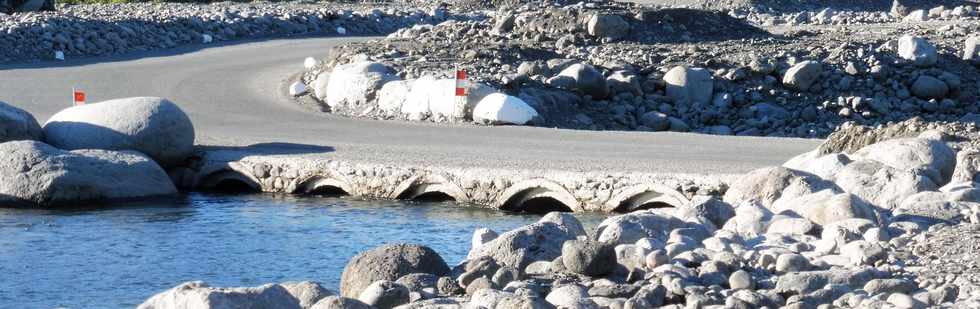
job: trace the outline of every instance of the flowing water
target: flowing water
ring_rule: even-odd
[[[425,244],[438,251],[451,266],[463,259],[468,251],[473,229],[486,226],[500,232],[536,221],[540,215],[517,214],[456,205],[451,202],[370,201],[341,198],[270,195],[223,195],[193,193],[172,199],[148,201],[74,211],[0,209],[0,308],[132,308],[154,294],[186,281],[202,280],[213,286],[251,286],[288,281],[315,280],[336,291],[343,268],[349,259],[358,253],[386,243],[403,242]],[[595,226],[603,217],[599,214],[576,214],[587,228]]]

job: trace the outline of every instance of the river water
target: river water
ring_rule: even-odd
[[[501,232],[536,221],[540,215],[517,214],[457,205],[451,202],[375,201],[330,197],[306,197],[262,194],[248,195],[225,195],[192,193],[172,199],[137,202],[72,211],[0,209],[0,308],[132,308],[154,294],[186,281],[202,280],[214,286],[252,286],[267,283],[304,280],[318,281],[336,292],[343,269],[349,259],[358,253],[386,243],[405,242],[425,244],[438,251],[451,266],[463,259],[468,251],[473,229],[487,227]],[[587,228],[594,227],[603,217],[598,214],[576,214]]]

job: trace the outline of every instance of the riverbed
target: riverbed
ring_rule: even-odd
[[[470,246],[472,231],[477,228],[488,227],[501,232],[536,221],[541,215],[518,214],[441,202],[359,200],[340,197],[313,197],[263,194],[233,195],[190,193],[173,199],[133,202],[109,206],[97,205],[79,211],[0,209],[0,295],[0,308],[132,308],[153,294],[190,280],[202,280],[214,286],[251,286],[284,281],[314,280],[336,292],[341,274],[348,260],[359,252],[387,243],[406,242],[425,244],[436,250],[452,266],[464,258]],[[575,214],[590,229],[605,217],[600,214]]]

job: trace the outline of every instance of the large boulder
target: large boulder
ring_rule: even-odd
[[[915,65],[923,67],[935,65],[938,60],[938,53],[936,47],[924,38],[908,35],[904,35],[898,41],[898,55],[902,58],[913,62]]]
[[[456,79],[438,79],[430,75],[426,75],[411,82],[411,87],[400,104],[401,113],[411,120],[420,120],[430,117],[434,117],[438,119],[450,119],[459,107],[463,108],[462,115],[469,115],[476,104],[485,97],[496,92],[492,87],[479,83],[471,83],[467,88],[467,95],[464,104],[457,108],[457,98],[455,94]],[[390,101],[397,101],[398,97],[392,98],[383,98],[386,106],[394,106],[400,103]]]
[[[856,152],[852,157],[860,159],[873,160],[902,171],[912,171],[928,176],[936,185],[942,185],[950,181],[956,164],[956,153],[940,140],[920,138],[900,138],[887,140],[864,147]]]
[[[608,218],[601,222],[597,228],[596,235],[598,241],[615,245],[624,244],[632,244],[644,238],[650,238],[666,244],[672,230],[683,228],[688,228],[701,231],[700,235],[710,235],[710,231],[703,225],[683,220],[679,218],[652,210],[640,211]]]
[[[502,266],[508,266],[523,270],[527,265],[537,261],[552,261],[561,255],[563,242],[577,238],[575,230],[552,221],[546,217],[538,222],[515,229],[502,234],[479,248],[476,257],[489,257]]]
[[[613,247],[600,242],[589,240],[580,240],[576,239],[567,241],[562,245],[562,263],[566,268],[574,273],[590,276],[602,276],[610,273],[615,269],[616,263],[616,255]]]
[[[795,64],[785,74],[783,78],[783,85],[789,88],[801,91],[807,91],[814,83],[818,81],[823,71],[823,66],[821,63],[814,61],[806,61]]]
[[[381,63],[366,61],[359,61],[334,67],[329,76],[326,92],[326,102],[332,109],[347,108],[357,108],[374,100],[376,92],[386,82],[396,79],[389,68]]]
[[[139,309],[176,309],[180,308],[209,309],[296,309],[309,308],[323,298],[333,295],[330,291],[323,288],[317,283],[309,282],[274,284],[268,284],[257,287],[219,288],[212,287],[201,281],[194,281],[181,284],[169,290],[156,294],[137,307]]]
[[[410,292],[408,288],[401,284],[386,280],[379,280],[366,287],[359,295],[358,300],[368,305],[376,307],[380,309],[391,309],[395,307],[410,302]]]
[[[166,99],[154,97],[133,97],[77,106],[65,109],[51,117],[43,127],[46,140],[51,145],[61,149],[72,150],[80,149],[133,150],[144,153],[166,167],[178,165],[194,152],[195,131],[190,119],[176,104]]]
[[[602,99],[607,97],[610,93],[610,88],[605,78],[602,73],[589,64],[577,63],[569,66],[560,72],[556,77],[563,78],[568,78],[574,81],[574,88],[590,96],[595,99]]]
[[[853,194],[845,193],[837,193],[832,190],[824,190],[819,192],[789,199],[780,199],[774,203],[772,211],[775,213],[781,213],[786,211],[790,211],[797,214],[802,217],[819,225],[823,225],[843,220],[857,218],[867,219],[873,221],[877,221],[878,215],[874,207],[868,204]]]
[[[911,170],[901,170],[876,161],[868,160],[858,160],[849,164],[839,171],[834,179],[835,184],[847,193],[851,193],[872,204],[879,207],[889,209],[895,208],[908,197],[921,191],[935,191],[939,187],[930,178]]]
[[[162,168],[149,158],[142,154],[130,151],[83,150],[69,151],[61,150],[46,144],[34,141],[14,141],[0,144],[0,188],[0,206],[33,207],[61,206],[83,201],[112,200],[172,195],[176,194],[176,188]]]
[[[793,158],[782,165],[787,168],[805,172],[812,174],[824,179],[833,179],[838,171],[852,161],[847,154],[839,153],[833,153],[824,155],[820,155],[819,149],[817,149]]]
[[[414,81],[410,80],[403,80],[401,81],[391,81],[383,85],[378,94],[378,106],[380,110],[387,115],[397,115],[401,110],[403,104],[407,99]]]
[[[911,93],[917,97],[928,100],[931,99],[943,99],[949,91],[949,86],[943,81],[934,77],[926,75],[920,75],[913,83],[910,89]]]
[[[340,284],[341,296],[356,298],[367,287],[376,281],[383,280],[394,281],[406,275],[416,273],[423,273],[444,276],[450,273],[449,267],[439,254],[430,248],[424,246],[411,244],[388,244],[359,254],[351,259],[343,271]]]
[[[315,303],[310,309],[375,309],[375,308],[360,301],[356,299],[343,297],[339,296],[328,296]]]
[[[527,123],[539,115],[537,111],[528,105],[521,99],[501,93],[495,93],[485,97],[478,102],[473,110],[473,117],[474,121],[495,124],[511,124],[522,125]]]
[[[702,68],[691,68],[684,66],[677,66],[668,71],[664,76],[663,79],[666,84],[666,94],[677,102],[682,102],[690,104],[697,103],[706,104],[711,101],[713,92],[713,82],[711,73],[707,70]]]
[[[11,141],[24,140],[41,140],[43,137],[43,132],[37,120],[29,113],[19,108],[12,106],[0,101],[0,143]]]
[[[592,36],[602,38],[607,38],[613,40],[619,39],[627,35],[630,30],[630,25],[624,18],[618,15],[610,14],[595,14],[590,17],[587,26],[588,33]]]
[[[723,200],[731,205],[735,205],[745,202],[756,202],[769,209],[777,199],[798,197],[804,195],[828,189],[836,189],[835,184],[808,173],[781,167],[768,167],[752,171],[734,181],[724,195]]]

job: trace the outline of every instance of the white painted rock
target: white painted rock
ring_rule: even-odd
[[[663,78],[666,83],[666,94],[677,102],[696,103],[708,104],[711,101],[713,92],[713,82],[711,74],[708,70],[701,68],[690,68],[682,66],[677,66],[668,71]]]
[[[292,96],[298,96],[306,93],[307,92],[307,88],[305,84],[301,81],[296,81],[289,86],[289,94]]]
[[[201,39],[202,43],[207,44],[212,42],[213,41],[213,37],[211,35],[207,34],[202,34]]]
[[[972,36],[965,41],[965,46],[963,52],[963,59],[968,61],[973,60],[980,60],[980,35]]]
[[[319,63],[315,58],[311,57],[307,57],[304,61],[304,68],[308,70],[312,68],[318,64]]]
[[[76,202],[123,199],[172,195],[177,193],[176,188],[162,168],[145,155],[130,151],[81,150],[71,151],[61,150],[40,142],[32,141],[14,141],[0,144],[0,188],[0,205],[27,207],[52,207],[69,206]]]
[[[935,65],[938,60],[938,53],[936,47],[924,38],[908,35],[904,35],[898,41],[898,53],[901,58],[912,61],[918,66],[923,67]]]
[[[908,22],[923,22],[928,20],[928,13],[924,10],[916,10],[911,12],[903,18],[903,21]]]
[[[165,167],[178,165],[194,152],[195,131],[190,119],[176,104],[166,99],[154,97],[135,97],[119,99],[67,108],[51,117],[43,127],[46,141],[57,148],[70,150],[79,149],[136,150],[149,156]]]
[[[320,72],[314,80],[312,85],[315,98],[316,98],[322,101],[326,101],[327,92],[329,84],[330,76],[330,72]]]
[[[792,66],[785,74],[783,80],[784,86],[793,89],[801,91],[806,91],[818,80],[823,71],[823,66],[821,63],[814,61],[805,61]]]
[[[37,120],[29,113],[19,108],[0,101],[0,143],[9,141],[24,140],[41,140],[43,137],[43,132]]]
[[[335,294],[313,282],[306,282],[275,284],[268,284],[256,287],[217,288],[200,281],[190,281],[152,296],[136,308],[141,309],[172,309],[181,308],[208,309],[231,308],[264,308],[291,309],[310,308],[320,300]]]
[[[500,93],[496,93],[487,96],[478,102],[473,111],[473,119],[478,122],[483,122],[497,124],[511,124],[522,125],[527,123],[538,116],[538,112],[519,98]]]
[[[385,82],[396,79],[391,73],[390,69],[381,63],[365,61],[351,63],[337,66],[331,71],[326,90],[326,103],[333,109],[361,106],[370,102],[375,99],[375,93]]]
[[[411,120],[421,120],[431,116],[440,119],[448,119],[452,117],[458,100],[455,95],[456,79],[437,79],[432,76],[427,75],[411,82],[411,88],[401,105],[401,113]],[[477,103],[489,94],[496,92],[493,88],[483,84],[472,83],[467,89],[467,94],[463,114],[470,114]],[[393,102],[386,102],[386,106],[393,106],[398,104]]]
[[[403,104],[407,99],[414,81],[412,80],[401,80],[399,81],[391,81],[383,85],[378,94],[378,106],[380,110],[389,115],[393,115],[400,112]]]

